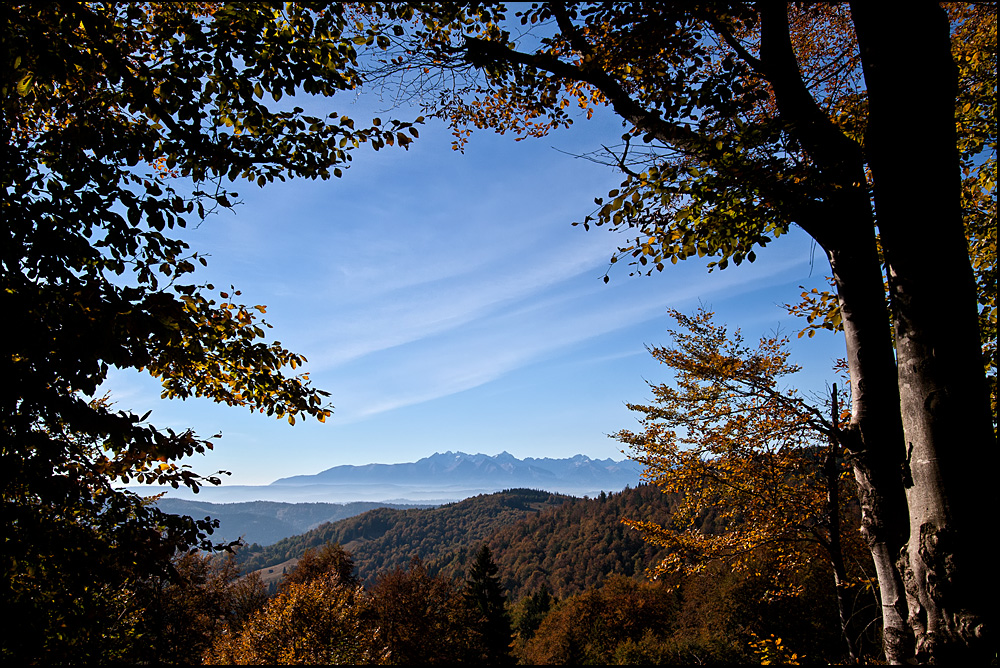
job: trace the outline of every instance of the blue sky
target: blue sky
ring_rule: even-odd
[[[106,385],[120,407],[142,412],[153,407],[149,420],[160,427],[193,428],[204,437],[222,431],[212,454],[189,461],[197,471],[231,470],[227,484],[255,485],[344,464],[405,462],[448,450],[541,457],[589,456],[622,459],[620,444],[605,435],[636,424],[623,402],[648,399],[646,380],[661,382],[667,378],[644,347],[667,343],[668,306],[689,312],[703,303],[751,339],[779,328],[793,338],[794,359],[805,367],[799,386],[817,392],[833,379],[832,362],[844,352],[840,336],[823,333],[811,339],[794,339],[802,325],[780,306],[796,299],[800,285],[819,288],[829,270],[822,252],[798,229],[763,250],[755,264],[708,273],[704,260],[687,260],[648,278],[630,278],[624,262],[612,269],[610,284],[602,282],[612,252],[625,238],[605,230],[570,226],[594,208],[593,199],[619,184],[620,176],[608,168],[570,156],[615,142],[623,130],[610,114],[539,139],[515,142],[512,137],[477,132],[463,155],[451,149],[448,129],[429,120],[409,150],[360,148],[342,179],[234,186],[243,200],[234,213],[220,212],[182,235],[196,251],[210,254],[209,266],[196,275],[221,289],[235,284],[246,304],[267,304],[270,337],[310,359],[307,366],[315,385],[332,393],[335,414],[326,422],[288,423],[204,400],[160,401],[158,383],[135,373],[116,372]],[[373,109],[333,101],[338,111],[370,119]]]

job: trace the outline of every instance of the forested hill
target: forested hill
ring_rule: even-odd
[[[655,486],[641,485],[621,492],[590,498],[573,498],[560,505],[494,531],[486,542],[493,553],[502,583],[514,600],[545,585],[559,598],[577,593],[602,581],[612,572],[628,576],[640,575],[662,555],[662,550],[643,541],[638,533],[622,524],[620,518],[666,522],[671,510],[670,499]],[[440,564],[442,572],[454,577],[463,577],[468,559],[474,556],[476,546],[469,546]]]
[[[517,489],[491,494],[484,494],[434,508],[400,510],[388,508],[379,508],[339,521],[327,523],[301,535],[289,537],[267,547],[252,545],[240,552],[240,559],[247,571],[277,565],[300,556],[308,549],[321,546],[327,542],[338,543],[351,552],[361,580],[372,581],[377,573],[407,565],[414,555],[429,563],[439,560],[441,556],[470,545],[479,545],[498,529],[567,501],[571,497],[535,490]]]
[[[242,566],[248,571],[277,566],[327,542],[339,543],[352,553],[360,580],[372,582],[379,573],[407,566],[413,556],[420,557],[431,570],[454,576],[463,575],[469,561],[484,542],[491,546],[505,589],[516,599],[523,592],[532,591],[544,584],[559,597],[582,591],[612,572],[630,576],[643,571],[657,557],[657,552],[619,522],[622,517],[664,521],[669,514],[668,499],[657,488],[644,485],[613,494],[581,499],[534,490],[518,489],[480,496],[436,508],[401,510],[382,508],[321,526],[300,536],[288,538],[267,547],[252,545],[240,551]]]

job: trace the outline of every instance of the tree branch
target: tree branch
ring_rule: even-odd
[[[772,85],[780,115],[822,171],[827,172],[834,182],[846,186],[853,185],[861,178],[860,183],[865,183],[860,167],[863,163],[862,147],[840,131],[818,105],[803,81],[791,41],[786,7],[784,3],[762,2],[758,4],[761,20],[761,34],[760,63],[764,76]]]
[[[572,48],[582,54],[585,58],[593,53],[592,48],[572,23],[568,13],[564,2],[552,2],[551,6],[560,30],[566,35]]]
[[[558,78],[587,83],[598,89],[610,102],[616,113],[630,122],[637,128],[657,139],[693,156],[706,157],[709,144],[696,133],[684,126],[665,122],[658,112],[644,108],[629,95],[615,78],[601,71],[586,69],[565,62],[547,54],[538,53],[530,54],[514,50],[494,42],[471,37],[465,37],[465,59],[474,66],[481,67],[492,62],[500,62],[522,65],[548,71]]]
[[[760,74],[764,74],[764,67],[762,62],[751,54],[735,38],[730,31],[725,28],[719,21],[710,17],[707,21],[715,31],[737,54],[741,58],[754,70]]]

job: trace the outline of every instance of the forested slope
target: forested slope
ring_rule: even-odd
[[[544,585],[558,597],[574,594],[601,581],[607,574],[640,575],[662,552],[643,542],[637,533],[620,524],[621,517],[665,522],[670,510],[670,500],[656,488],[644,485],[591,499],[568,497],[535,490],[511,490],[477,497],[431,509],[375,509],[347,519],[325,524],[304,534],[286,539],[268,547],[251,546],[241,551],[240,558],[244,569],[250,571],[270,567],[301,556],[306,550],[329,542],[342,544],[353,556],[361,581],[372,582],[379,573],[405,566],[416,555],[434,572],[460,578],[482,543],[488,544],[497,563],[502,584],[513,600]]]
[[[593,498],[573,498],[560,505],[526,518],[512,525],[498,528],[486,541],[494,556],[502,583],[513,600],[544,585],[559,598],[579,592],[594,585],[613,572],[627,576],[641,575],[663,551],[644,542],[638,533],[624,526],[620,521],[622,517],[665,522],[671,509],[670,500],[655,487],[641,485],[622,492]],[[438,564],[444,574],[459,577],[475,550],[473,546],[456,553]]]
[[[308,549],[321,546],[328,542],[339,543],[352,554],[361,580],[371,582],[378,573],[407,565],[413,556],[417,556],[429,564],[437,563],[464,548],[468,550],[479,546],[497,530],[565,502],[571,498],[542,491],[519,489],[474,497],[435,508],[400,510],[385,508],[372,510],[344,520],[324,524],[309,532],[285,539],[267,547],[251,546],[240,551],[240,560],[245,570],[250,571],[276,565],[300,556]]]

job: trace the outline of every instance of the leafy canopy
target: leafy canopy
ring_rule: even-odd
[[[461,148],[474,128],[514,133],[520,140],[573,124],[572,108],[582,109],[589,118],[599,107],[611,107],[627,128],[618,145],[604,147],[589,157],[619,168],[627,175],[621,186],[596,201],[599,208],[582,222],[634,231],[634,242],[614,257],[630,256],[646,271],[694,256],[714,256],[710,266],[724,267],[756,259],[756,250],[787,231],[790,224],[820,215],[819,202],[842,188],[868,188],[842,165],[823,162],[830,156],[812,156],[778,109],[774,86],[761,55],[752,55],[760,44],[760,19],[755,9],[738,4],[647,3],[625,7],[607,3],[547,2],[517,7],[511,17],[503,4],[469,5],[462,11],[421,6],[424,18],[388,48],[401,54],[373,72],[407,99],[418,99],[430,113],[448,120],[456,135],[456,148]],[[816,98],[815,126],[848,154],[859,155],[859,113],[864,107],[860,62],[845,6],[790,6],[787,30],[804,75],[803,92]]]
[[[753,572],[762,553],[776,559],[772,592],[781,595],[796,593],[788,589],[795,573],[817,556],[835,565],[845,559],[840,546],[854,534],[840,518],[848,516],[848,496],[842,491],[852,477],[835,438],[843,415],[827,416],[782,383],[799,369],[788,360],[787,340],[776,335],[762,338],[755,348],[745,344],[742,335],[714,323],[712,313],[702,309],[690,316],[671,311],[680,328],[671,331],[675,346],[652,348],[651,355],[673,372],[673,383],[651,384],[653,404],[627,404],[641,416],[642,432],[621,431],[614,437],[631,447],[634,459],[647,465],[646,477],[664,492],[679,498],[669,524],[623,520],[641,532],[647,540],[669,549],[667,556],[650,570],[656,574],[703,571],[710,563],[722,561],[736,570]]]
[[[89,3],[10,4],[3,15],[0,130],[5,146],[2,170],[4,231],[0,245],[0,306],[11,322],[0,370],[0,435],[5,475],[0,487],[6,521],[4,613],[11,625],[4,639],[3,656],[33,660],[132,660],[128,648],[142,647],[133,628],[108,638],[136,609],[129,582],[169,575],[172,551],[193,545],[209,548],[212,523],[165,515],[135,495],[113,487],[113,481],[198,486],[219,480],[198,475],[178,461],[213,444],[191,432],[156,428],[144,416],[116,408],[98,394],[111,368],[143,370],[163,382],[163,397],[202,397],[288,419],[330,416],[326,393],[312,387],[307,374],[292,374],[306,359],[275,342],[265,343],[264,307],[241,304],[235,287],[220,292],[191,278],[197,265],[206,263],[179,237],[182,228],[238,201],[225,184],[243,180],[261,187],[275,179],[339,177],[360,144],[407,146],[417,132],[410,123],[373,121],[367,127],[337,113],[318,118],[280,100],[298,94],[330,96],[360,84],[357,66],[357,28],[343,5],[209,2]]]
[[[446,120],[454,130],[456,150],[465,146],[474,128],[514,134],[518,141],[572,125],[576,108],[589,119],[598,108],[609,107],[623,120],[624,133],[617,144],[606,144],[585,157],[615,167],[626,175],[621,185],[595,201],[598,207],[580,223],[628,231],[634,237],[611,258],[612,264],[627,257],[637,272],[649,273],[690,257],[708,257],[710,269],[756,260],[757,251],[798,223],[826,247],[837,237],[837,217],[830,218],[825,205],[850,192],[867,202],[871,184],[863,144],[869,109],[859,50],[847,3],[790,4],[785,16],[772,15],[766,49],[762,12],[744,3],[651,3],[627,6],[585,2],[545,2],[509,8],[500,3],[451,6],[420,5],[407,27],[399,24],[385,42],[392,57],[365,72],[404,99],[419,101],[428,113]],[[984,2],[947,5],[953,30],[952,51],[961,78],[955,113],[964,168],[964,218],[979,289],[982,339],[990,377],[995,378],[996,138],[996,10]],[[836,292],[813,290],[792,311],[809,319],[806,330],[843,328]]]

